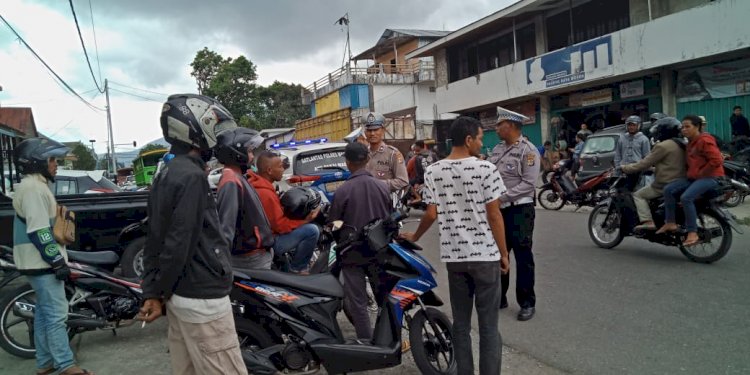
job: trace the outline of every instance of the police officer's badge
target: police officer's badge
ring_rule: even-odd
[[[534,166],[535,164],[535,155],[532,151],[531,153],[527,154],[526,158],[527,164],[527,166]]]
[[[371,113],[370,113],[367,118],[366,121],[369,124],[374,122],[375,120],[375,116]]]

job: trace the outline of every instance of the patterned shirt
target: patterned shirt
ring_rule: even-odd
[[[487,218],[486,204],[500,198],[506,189],[496,166],[490,162],[471,157],[457,160],[444,159],[428,167],[425,176],[425,185],[422,192],[424,203],[437,205],[441,255],[442,262],[495,261],[500,260],[500,253],[491,231]]]

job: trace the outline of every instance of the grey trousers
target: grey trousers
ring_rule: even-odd
[[[261,253],[250,255],[235,255],[230,258],[230,263],[233,268],[250,269],[270,269],[272,264],[273,258],[273,251],[269,250]]]
[[[651,187],[651,184],[640,189],[633,194],[634,203],[636,207],[640,222],[653,221],[648,201],[662,196],[662,192],[656,190]]]
[[[500,261],[495,262],[456,262],[446,263],[448,275],[450,299],[453,317],[453,342],[455,350],[458,370],[458,374],[474,374],[474,365],[470,332],[472,311],[475,305],[478,317],[479,345],[479,375],[500,374],[502,361],[502,339],[499,329],[499,308],[501,290],[500,275]]]

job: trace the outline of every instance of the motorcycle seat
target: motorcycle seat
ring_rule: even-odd
[[[110,265],[117,264],[120,260],[118,256],[115,252],[111,251],[85,252],[79,251],[67,250],[67,253],[69,261],[73,261],[91,265]]]
[[[344,294],[343,288],[337,279],[329,273],[325,273],[309,275],[297,275],[280,271],[261,269],[251,269],[233,268],[237,276],[244,277],[281,286],[285,286],[321,295],[343,298]]]

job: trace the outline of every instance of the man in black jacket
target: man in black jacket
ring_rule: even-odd
[[[241,355],[228,296],[232,285],[232,273],[229,258],[229,246],[221,232],[215,201],[208,185],[205,162],[220,132],[237,127],[235,121],[226,109],[213,99],[201,95],[183,94],[169,97],[162,110],[161,125],[166,141],[171,144],[171,152],[176,155],[157,177],[152,186],[148,204],[149,230],[144,250],[144,274],[142,286],[145,301],[138,318],[148,323],[161,316],[165,304],[169,322],[168,341],[173,374],[247,374]]]

